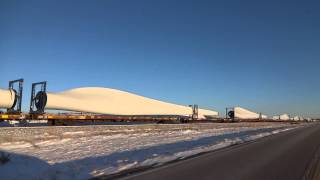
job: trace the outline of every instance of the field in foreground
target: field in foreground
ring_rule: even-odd
[[[149,166],[156,166],[173,160],[185,158],[189,156],[248,141],[295,128],[302,125],[293,125],[286,123],[239,123],[213,124],[183,124],[161,125],[147,125],[95,126],[61,127],[9,128],[1,128],[0,135],[0,150],[6,153],[10,154],[10,161],[4,164],[0,165],[0,179],[24,178],[25,179],[87,179],[95,176],[111,174],[134,168]]]

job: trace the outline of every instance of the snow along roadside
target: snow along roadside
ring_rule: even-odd
[[[164,155],[152,154],[156,157],[151,157],[140,162],[139,161],[135,161],[123,166],[120,166],[112,168],[107,168],[99,170],[96,170],[90,174],[94,176],[109,174],[113,174],[119,172],[135,168],[152,166],[155,167],[176,160],[180,159],[184,159],[198,154],[212,151],[238,144],[243,144],[241,143],[252,141],[268,136],[295,129],[296,128],[290,128],[273,129],[271,132],[265,131],[260,133],[249,135],[245,135],[242,133],[238,133],[242,135],[230,138],[226,138],[222,140],[218,140],[216,144],[210,144],[201,146],[188,150],[178,152],[174,153],[162,154]],[[206,141],[209,139],[205,138],[199,141]],[[234,133],[229,133],[231,134],[226,134],[226,136],[232,135]],[[187,147],[188,146],[188,142],[186,142]]]
[[[7,164],[0,166],[0,179],[20,179],[22,176],[25,179],[87,179],[94,176],[106,175],[116,173],[133,168],[148,166],[155,166],[175,160],[185,158],[196,154],[210,151],[236,144],[253,140],[270,135],[275,134],[295,128],[294,126],[271,127],[263,128],[253,128],[221,133],[216,134],[212,134],[208,136],[201,136],[198,138],[187,138],[184,140],[163,144],[159,143],[165,139],[156,138],[152,140],[158,143],[151,146],[143,146],[138,149],[136,145],[122,151],[114,151],[110,154],[80,158],[82,151],[76,148],[82,148],[77,146],[73,149],[71,149],[68,141],[63,142],[65,146],[61,145],[61,148],[70,148],[66,151],[60,151],[66,153],[60,155],[67,158],[68,153],[73,153],[72,151],[79,151],[79,158],[67,161],[55,163],[49,163],[41,159],[36,158],[37,154],[30,156],[18,154],[11,154],[11,161]],[[96,146],[88,147],[94,152],[99,150],[98,142],[94,142]],[[145,143],[144,138],[146,138],[142,136],[135,140],[140,144]],[[190,133],[190,130],[188,130],[179,132],[183,135]],[[49,149],[45,149],[43,150],[48,151],[47,156],[52,159]],[[112,145],[105,144],[105,148],[111,148]],[[87,146],[85,142],[82,146]],[[87,140],[93,140],[92,138]]]

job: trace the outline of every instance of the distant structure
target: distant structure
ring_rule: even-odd
[[[234,119],[267,119],[267,116],[260,113],[253,112],[244,108],[240,107],[236,107],[232,108],[228,108],[226,109],[226,113],[227,117]]]
[[[302,121],[306,119],[300,116],[294,116],[293,119],[295,121]]]
[[[271,119],[276,120],[286,120],[284,121],[289,120],[290,120],[290,116],[287,114],[281,114],[283,115],[273,116],[273,118]]]

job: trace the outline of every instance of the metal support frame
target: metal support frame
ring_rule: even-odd
[[[194,104],[193,107],[193,112],[192,119],[194,120],[198,119],[198,105]]]
[[[30,111],[28,111],[32,114],[43,114],[44,112],[44,108],[46,104],[47,99],[46,94],[46,86],[47,82],[45,81],[42,82],[32,83],[31,99],[30,104]],[[39,87],[40,85],[40,89],[41,90],[37,91],[37,87]]]
[[[261,122],[262,118],[262,113],[260,111],[259,115],[259,119]]]
[[[198,105],[196,104],[192,104],[194,105],[190,105],[188,106],[192,108],[192,117],[191,115],[192,120],[197,120],[198,118]]]
[[[15,93],[15,98],[14,103],[12,107],[7,109],[7,112],[11,114],[17,114],[21,113],[22,102],[23,86],[24,79],[16,79],[18,80],[9,81],[9,90],[13,90]],[[17,90],[15,86],[15,85],[17,84],[18,85]]]
[[[234,107],[227,107],[226,110],[226,119],[230,119],[234,121],[235,117],[235,114]],[[233,113],[234,114],[231,113],[232,111]]]

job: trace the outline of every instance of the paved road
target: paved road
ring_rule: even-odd
[[[257,141],[237,146],[232,147],[206,154],[193,158],[150,170],[145,172],[127,177],[124,179],[137,180],[199,180],[203,179],[208,180],[218,179],[219,180],[232,180],[236,179],[257,180],[273,179],[282,180],[288,180],[303,179],[310,166],[311,162],[316,162],[315,158],[320,146],[320,125],[312,125],[307,127],[303,127],[276,135],[267,137]]]

